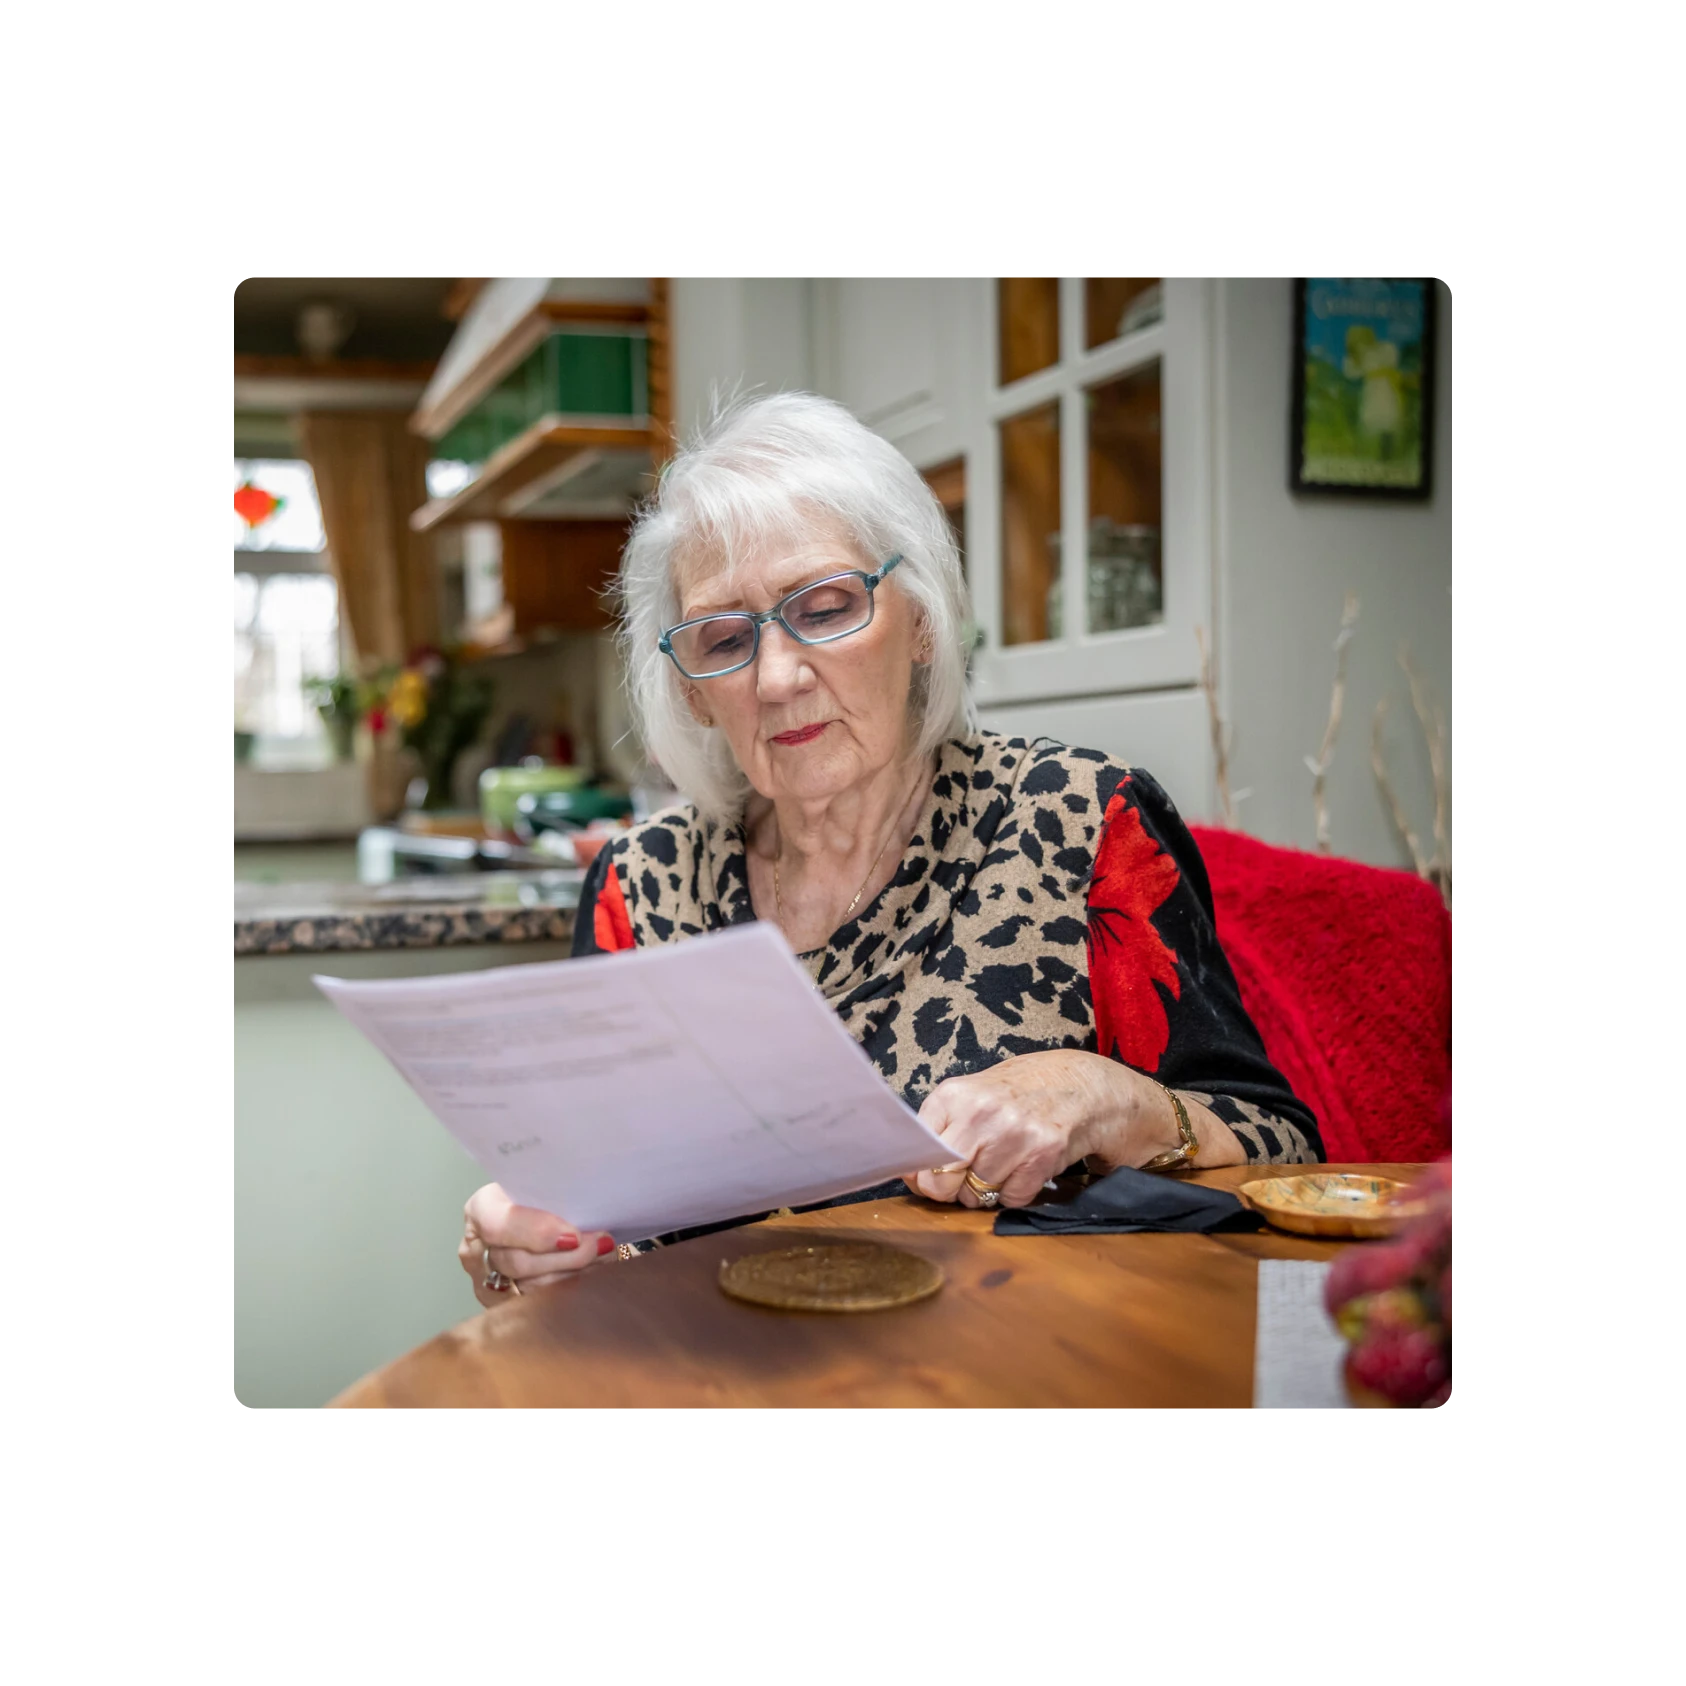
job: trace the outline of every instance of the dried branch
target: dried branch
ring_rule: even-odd
[[[1221,818],[1225,828],[1235,830],[1239,828],[1228,779],[1228,753],[1231,741],[1229,728],[1220,715],[1204,628],[1197,624],[1195,632],[1200,658],[1200,684],[1206,698]]]
[[[1435,847],[1429,874],[1441,888],[1449,903],[1450,855],[1448,817],[1450,792],[1446,761],[1446,730],[1443,712],[1437,707],[1431,711],[1427,700],[1426,687],[1410,660],[1408,647],[1402,644],[1397,658],[1407,678],[1413,706],[1428,749],[1434,798],[1433,832]]]
[[[1359,609],[1358,597],[1349,592],[1345,598],[1340,629],[1334,644],[1336,668],[1332,690],[1329,715],[1318,757],[1306,757],[1306,765],[1314,776],[1313,797],[1316,818],[1316,842],[1318,851],[1327,855],[1332,851],[1325,794],[1326,776],[1331,763],[1344,703],[1346,652],[1356,625]]]
[[[1385,695],[1377,704],[1372,726],[1371,765],[1379,787],[1388,805],[1393,822],[1406,845],[1418,876],[1429,877],[1430,863],[1423,854],[1418,840],[1407,820],[1401,803],[1388,776],[1382,744],[1382,731],[1388,700]]]

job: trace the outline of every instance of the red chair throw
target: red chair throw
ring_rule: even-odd
[[[1242,997],[1272,1060],[1317,1116],[1329,1161],[1433,1160],[1450,1149],[1451,1009],[1451,919],[1435,887],[1410,874],[1269,845],[1242,834],[1209,827],[1193,827],[1213,888],[1218,934],[1238,980]]]

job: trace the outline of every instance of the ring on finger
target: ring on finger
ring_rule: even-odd
[[[495,1268],[491,1262],[489,1245],[483,1248],[483,1287],[494,1292],[503,1292],[515,1287],[513,1281]]]
[[[979,1178],[968,1168],[965,1179],[965,1186],[969,1188],[976,1197],[981,1208],[989,1209],[999,1204],[1002,1185],[991,1185]]]

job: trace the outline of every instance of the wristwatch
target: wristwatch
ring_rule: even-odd
[[[1178,1146],[1157,1155],[1140,1168],[1149,1172],[1175,1171],[1192,1168],[1199,1152],[1199,1143],[1183,1101],[1174,1091],[1160,1084],[1174,1108],[1181,1140]]]

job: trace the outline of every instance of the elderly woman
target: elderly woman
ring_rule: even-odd
[[[1058,1172],[1321,1159],[1316,1122],[1266,1056],[1218,940],[1203,861],[1168,796],[1148,774],[1095,751],[976,730],[965,690],[965,582],[945,514],[908,460],[832,401],[793,393],[738,404],[671,462],[621,562],[622,632],[632,700],[647,751],[690,797],[603,848],[586,879],[574,932],[577,955],[682,941],[757,919],[773,921],[881,1074],[953,1150],[953,1167],[908,1178],[913,1193],[968,1206],[1027,1205]],[[573,1229],[564,1215],[517,1207],[492,1184],[469,1199],[460,1257],[482,1301],[574,1273],[618,1251],[614,1237]],[[902,1193],[896,1182],[848,1198]]]

